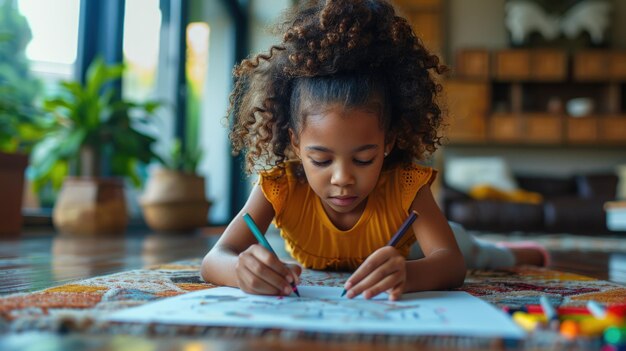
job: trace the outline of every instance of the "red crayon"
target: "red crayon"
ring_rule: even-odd
[[[563,306],[556,308],[558,315],[591,315],[590,311],[584,306],[579,307],[575,306]],[[539,314],[543,313],[543,309],[541,305],[527,305],[526,308],[529,313]]]
[[[591,315],[591,313],[586,306],[563,306],[556,308],[559,315]],[[615,305],[611,306],[607,306],[606,309],[608,313],[617,316],[621,317],[626,316],[626,305]],[[543,313],[543,308],[539,305],[526,305],[525,308],[528,313],[537,314]]]
[[[610,305],[606,307],[607,312],[610,314],[620,317],[626,317],[626,304],[622,304],[618,305]]]

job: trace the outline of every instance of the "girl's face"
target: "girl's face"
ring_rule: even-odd
[[[335,218],[345,215],[360,215],[365,207],[367,198],[377,183],[383,164],[385,153],[390,151],[391,145],[385,145],[385,134],[380,125],[378,113],[356,108],[348,109],[338,105],[331,105],[317,113],[308,115],[299,137],[291,134],[292,145],[296,153],[301,159],[308,183],[321,200],[328,215]]]

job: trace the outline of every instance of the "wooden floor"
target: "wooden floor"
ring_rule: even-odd
[[[0,295],[37,290],[85,278],[114,273],[183,259],[203,257],[217,240],[218,236],[211,230],[190,234],[158,234],[147,232],[138,232],[115,237],[82,237],[58,235],[50,229],[24,232],[18,239],[8,240],[0,240]]]
[[[16,240],[0,240],[0,296],[13,293],[33,291],[85,278],[149,266],[184,259],[202,257],[217,240],[223,228],[216,228],[189,235],[174,234],[170,235],[145,232],[133,233],[118,237],[100,238],[69,237],[56,234],[51,230],[27,231]],[[329,342],[301,342],[295,339],[287,343],[268,340],[258,340],[251,344],[249,340],[212,340],[194,340],[182,338],[169,338],[159,339],[125,336],[97,336],[63,335],[40,333],[10,334],[2,335],[2,325],[0,325],[0,350],[23,350],[35,344],[46,347],[51,350],[92,349],[105,350],[126,350],[130,349],[155,350],[207,350],[220,349],[239,350],[256,349],[280,350],[296,348],[300,350],[343,350],[348,345]],[[566,250],[552,249],[551,254],[553,260],[551,268],[608,280],[612,276],[609,266],[610,259],[616,255],[623,257],[625,252],[581,250]],[[375,345],[351,343],[349,349],[370,350],[403,349],[402,345]],[[618,276],[624,279],[626,272],[621,272]]]

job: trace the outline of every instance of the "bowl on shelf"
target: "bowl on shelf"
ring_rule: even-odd
[[[573,117],[582,117],[590,115],[594,109],[594,101],[590,98],[573,98],[575,99],[568,100],[566,104],[566,110],[569,115]]]

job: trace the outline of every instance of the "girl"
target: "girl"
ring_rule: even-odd
[[[542,263],[542,253],[536,250],[502,248],[475,240],[460,228],[454,233],[438,207],[430,190],[437,171],[413,163],[425,158],[441,144],[438,130],[443,118],[435,97],[440,89],[433,76],[445,70],[436,57],[428,52],[403,18],[396,16],[391,5],[382,0],[318,0],[302,5],[286,15],[279,26],[284,32],[282,44],[270,47],[270,52],[243,61],[235,70],[236,84],[230,99],[234,119],[230,136],[235,152],[246,151],[246,171],[259,171],[260,177],[241,213],[231,222],[218,242],[203,259],[201,274],[206,281],[236,287],[253,294],[287,295],[292,292],[291,283],[298,283],[301,268],[297,265],[286,265],[256,242],[240,214],[249,213],[264,232],[272,221],[281,231],[287,250],[302,266],[314,269],[355,270],[345,285],[348,299],[360,294],[369,299],[386,290],[393,301],[405,292],[453,288],[463,283],[467,266],[475,268],[496,268],[525,263]],[[421,216],[396,247],[384,246],[413,209]],[[419,259],[406,260],[412,245],[417,240],[420,250]]]

